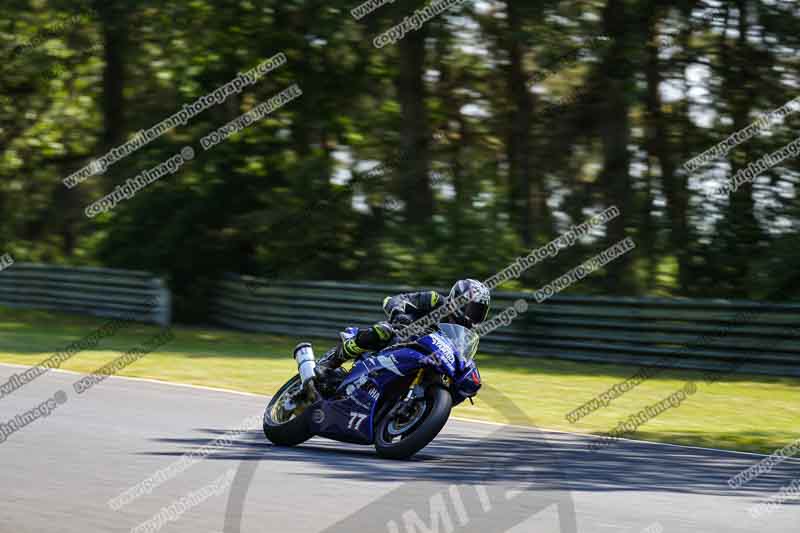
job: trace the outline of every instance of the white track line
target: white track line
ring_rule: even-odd
[[[124,380],[146,382],[172,386],[198,389],[211,391],[228,393],[247,396],[260,397],[268,400],[269,396],[253,393],[238,391],[230,389],[218,388],[159,380],[150,378],[131,377],[111,375],[109,378]],[[50,369],[49,372],[58,372],[68,374],[86,375],[84,373],[70,370],[60,369]],[[0,366],[8,366],[24,368],[32,368],[31,366],[11,363],[6,363],[0,362]]]
[[[172,382],[148,378],[117,376],[108,376],[111,378],[123,380],[144,382],[179,387],[189,388],[234,394],[269,399],[271,396],[227,389]],[[605,437],[584,433],[573,432],[555,429],[543,428],[536,426],[525,426],[500,423],[461,417],[452,417],[450,419],[465,422],[496,426],[517,428],[526,430],[537,429],[541,431],[598,439]],[[768,455],[759,453],[685,445],[621,438],[616,439],[617,440],[643,444],[677,447],[681,448],[739,454],[762,457],[768,457]],[[50,372],[84,375],[80,372],[61,369],[49,369]],[[32,366],[11,363],[0,362],[0,366],[8,366],[30,369]],[[800,459],[794,459],[786,458],[790,461],[800,461]]]

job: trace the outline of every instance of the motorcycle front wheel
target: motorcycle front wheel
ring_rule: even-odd
[[[432,385],[426,391],[425,396],[416,400],[413,405],[410,413],[403,415],[397,414],[393,408],[380,420],[376,428],[375,448],[379,456],[392,459],[407,459],[429,444],[440,432],[448,420],[452,406],[452,397],[449,391],[439,385]]]
[[[309,428],[309,418],[310,409],[303,409],[299,406],[291,407],[292,397],[298,394],[302,387],[300,376],[296,375],[285,384],[273,397],[266,408],[263,419],[263,428],[265,436],[276,445],[285,446],[295,446],[311,438],[313,434]]]

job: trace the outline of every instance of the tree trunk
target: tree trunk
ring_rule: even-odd
[[[604,28],[612,43],[604,59],[603,71],[606,77],[602,81],[606,102],[601,112],[599,130],[602,141],[603,167],[600,178],[608,206],[616,205],[622,213],[609,223],[607,229],[608,243],[613,244],[627,237],[626,228],[631,222],[632,204],[631,180],[629,175],[630,159],[628,148],[630,137],[629,104],[626,96],[633,93],[633,73],[628,46],[632,29],[626,27],[626,6],[624,0],[609,0],[603,15]],[[606,286],[614,293],[629,293],[635,289],[632,273],[632,252],[619,257],[607,265]]]
[[[400,183],[396,184],[406,205],[406,221],[415,225],[425,225],[431,223],[434,206],[434,198],[429,176],[430,161],[429,146],[429,129],[427,111],[425,103],[425,39],[427,34],[425,26],[406,35],[398,44],[400,57],[399,72],[397,83],[402,116],[400,153],[409,154],[409,158],[399,169]]]
[[[533,238],[531,229],[534,204],[532,195],[536,194],[536,206],[540,208],[543,192],[540,187],[533,191],[531,185],[531,135],[530,131],[533,111],[533,104],[524,69],[524,44],[522,38],[523,16],[510,0],[507,5],[509,29],[508,47],[509,65],[507,73],[507,80],[512,106],[508,114],[507,153],[509,168],[509,188],[511,213],[524,245],[528,247],[532,246]]]
[[[725,246],[728,257],[726,264],[729,271],[730,293],[737,297],[746,298],[750,297],[750,262],[756,256],[760,233],[760,229],[754,213],[753,184],[747,181],[735,192],[730,192],[728,208],[726,215],[728,229],[725,233]],[[733,66],[725,71],[730,75],[726,81],[729,88],[737,88],[731,94],[733,114],[733,130],[738,131],[746,127],[750,122],[751,105],[756,99],[754,80],[755,74],[751,69],[753,59],[751,46],[748,42],[748,0],[737,0],[738,24],[738,38],[733,58]],[[744,145],[739,153],[730,158],[732,165],[732,177],[758,155]]]
[[[685,295],[689,292],[690,276],[690,256],[689,252],[690,232],[687,217],[688,203],[687,176],[683,173],[678,173],[675,155],[671,141],[667,117],[663,114],[660,90],[663,79],[659,57],[659,43],[657,26],[659,18],[659,13],[656,6],[657,2],[653,2],[646,21],[646,58],[645,71],[647,82],[646,104],[648,124],[648,152],[657,159],[660,169],[662,186],[666,199],[666,209],[670,223],[669,236],[670,247],[676,256],[679,270],[678,279],[681,294]]]
[[[104,127],[102,139],[103,153],[117,146],[126,140],[125,136],[126,126],[125,122],[123,89],[125,85],[125,53],[128,46],[128,16],[126,4],[120,0],[112,0],[94,2],[101,19],[104,44],[104,58],[102,108],[104,120]],[[109,191],[113,187],[113,182],[107,177],[106,186]]]

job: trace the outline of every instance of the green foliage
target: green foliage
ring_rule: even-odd
[[[0,178],[0,252],[11,251],[17,259],[144,269],[166,275],[175,291],[178,317],[198,320],[205,316],[215,281],[227,271],[287,279],[349,279],[443,286],[463,276],[485,277],[608,205],[616,204],[624,211],[624,231],[640,245],[617,286],[602,271],[569,290],[581,293],[790,298],[773,290],[793,275],[798,261],[797,160],[787,161],[732,198],[705,198],[706,184],[724,179],[740,166],[791,141],[800,115],[732,151],[731,157],[686,180],[679,165],[790,98],[798,80],[792,61],[800,47],[797,12],[747,0],[750,40],[735,40],[738,13],[730,9],[727,38],[720,34],[724,20],[699,7],[671,10],[654,1],[536,2],[517,7],[512,22],[503,3],[458,7],[425,24],[424,47],[411,47],[415,32],[396,44],[377,50],[371,40],[414,10],[394,3],[356,22],[350,15],[352,2],[196,1],[185,3],[107,1],[81,5],[68,1],[8,0],[0,10]],[[62,178],[278,52],[285,53],[289,62],[71,190],[61,183]],[[87,219],[83,209],[144,169],[153,168],[189,144],[197,157],[174,175],[167,175],[100,217]],[[503,287],[536,290],[610,244],[601,232]],[[304,95],[206,152],[198,139],[295,83]],[[630,155],[630,171],[613,173],[620,145]],[[619,105],[629,110],[625,128],[607,126]],[[408,201],[431,196],[433,213],[417,213]],[[655,107],[648,83],[657,77],[662,100]],[[707,90],[710,98],[697,101],[690,83]],[[662,43],[654,65],[648,52],[653,42]],[[612,108],[610,86],[625,88]],[[526,176],[511,175],[511,168],[528,169]],[[678,170],[668,176],[663,165],[670,162]],[[519,113],[530,113],[520,131]]]

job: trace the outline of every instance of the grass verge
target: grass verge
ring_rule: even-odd
[[[670,409],[643,425],[630,438],[652,441],[769,453],[800,437],[800,379],[763,376],[733,375],[711,385],[703,384],[700,371],[666,371],[572,425],[564,416],[583,403],[634,373],[633,367],[479,354],[477,360],[485,383],[498,389],[519,407],[537,427],[595,434],[608,432],[628,416],[667,397],[684,386],[687,380],[697,380],[698,390],[678,407]],[[296,370],[290,352],[298,339],[217,329],[216,328],[174,327],[175,340],[119,372],[121,376],[142,377],[265,394],[273,394]],[[0,362],[34,365],[100,327],[106,320],[40,311],[0,309]],[[121,329],[112,337],[104,338],[95,349],[77,353],[60,368],[88,374],[157,333],[158,327],[136,324]],[[453,412],[457,416],[496,422],[524,423],[520,420],[509,420],[480,400],[480,393],[474,406],[463,404]],[[321,353],[329,347],[331,341],[316,341],[317,352]]]

